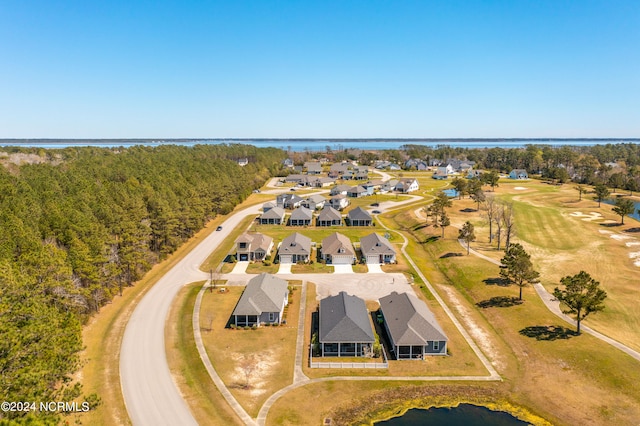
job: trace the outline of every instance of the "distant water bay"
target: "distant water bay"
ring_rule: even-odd
[[[601,144],[640,143],[640,139],[449,139],[302,139],[117,139],[85,139],[79,140],[65,139],[61,140],[51,139],[32,139],[28,140],[12,139],[0,140],[0,146],[12,146],[35,147],[51,149],[59,149],[77,146],[112,147],[129,147],[138,145],[155,146],[166,144],[189,146],[201,144],[246,144],[263,148],[270,147],[299,152],[304,151],[341,151],[345,149],[379,150],[392,149],[398,149],[405,145],[420,145],[434,147],[441,145],[466,148],[521,148],[527,145],[574,146],[592,146]]]

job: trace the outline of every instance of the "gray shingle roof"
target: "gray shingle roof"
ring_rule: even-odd
[[[309,209],[305,207],[298,207],[291,213],[290,220],[311,220],[312,218],[312,211]]]
[[[318,220],[320,221],[329,222],[327,221],[342,220],[341,216],[339,212],[333,208],[327,205],[325,205],[318,215]]]
[[[280,254],[294,254],[311,255],[311,240],[310,238],[296,232],[286,237],[282,242],[279,251]]]
[[[364,301],[356,296],[351,296],[344,292],[340,292],[338,295],[325,298],[320,301],[319,326],[319,338],[320,342],[369,342],[373,343],[375,339]]]
[[[273,207],[266,212],[259,216],[263,219],[282,219],[285,214],[285,212],[282,208],[278,207]]]
[[[342,234],[335,232],[322,240],[322,254],[325,255],[329,254],[332,255],[350,255],[355,256],[355,251],[351,242],[349,238]],[[339,251],[342,249],[344,251]]]
[[[380,298],[380,307],[393,341],[395,345],[424,345],[429,341],[447,341],[448,339],[435,318],[433,314],[424,303],[408,293],[398,293],[394,291],[390,295]]]
[[[233,312],[233,315],[259,315],[264,312],[280,312],[288,292],[286,281],[269,274],[262,273],[249,281]]]
[[[350,211],[347,215],[347,217],[351,220],[372,220],[372,218],[370,214],[366,211],[360,207],[356,207],[356,208]]]
[[[369,254],[395,254],[395,250],[391,243],[385,238],[375,233],[373,233],[366,236],[360,238],[360,244],[361,249],[363,257]]]
[[[249,244],[249,250],[254,251],[260,249],[267,251],[271,245],[273,239],[266,235],[259,233],[250,234],[246,233],[242,233],[235,242],[245,242]]]

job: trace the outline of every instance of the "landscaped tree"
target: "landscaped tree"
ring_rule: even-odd
[[[616,198],[615,205],[612,210],[617,214],[621,216],[621,224],[624,224],[624,217],[629,214],[633,213],[635,209],[635,205],[633,201],[627,198]]]
[[[625,176],[622,172],[620,172],[610,175],[607,183],[610,187],[614,188],[614,194],[616,189],[619,189],[624,187],[626,183],[626,179],[627,180]]]
[[[446,212],[443,212],[441,216],[440,217],[438,224],[442,229],[442,238],[444,238],[444,236],[445,228],[450,225],[450,220]]]
[[[602,201],[607,198],[610,194],[610,192],[608,188],[603,184],[599,184],[594,187],[596,196],[594,198],[598,203],[598,207],[600,207]]]
[[[497,214],[497,204],[494,195],[490,194],[485,197],[484,206],[483,205],[484,211],[484,215],[487,219],[489,223],[489,242],[492,243],[493,239],[493,231],[492,233],[494,219]]]
[[[469,183],[468,187],[468,192],[473,201],[477,202],[477,210],[480,210],[480,203],[484,202],[486,198],[484,191],[482,189],[482,182],[478,179],[472,179]]]
[[[512,238],[515,232],[515,218],[513,210],[513,204],[509,203],[505,204],[501,215],[502,223],[504,227],[505,241],[505,249],[509,249]]]
[[[466,221],[462,228],[459,232],[458,238],[466,242],[467,246],[467,256],[470,252],[470,242],[475,241],[476,237],[474,231],[474,226],[468,221]]]
[[[487,184],[491,186],[491,187],[493,191],[496,186],[500,186],[498,185],[499,177],[499,173],[494,170],[487,173],[482,174],[481,177],[482,181]]]
[[[539,277],[539,273],[534,269],[529,255],[519,243],[513,243],[507,249],[505,255],[501,260],[502,264],[500,272],[500,276],[506,280],[511,284],[516,284],[519,288],[519,300],[522,300],[522,289],[529,284],[535,283]]]
[[[442,191],[440,191],[430,206],[426,208],[427,215],[433,217],[434,224],[438,225],[440,221],[440,217],[445,213],[445,207],[452,207],[452,202],[446,194]]]
[[[463,198],[467,190],[467,181],[464,179],[457,177],[451,182],[458,193],[458,197],[459,199]]]
[[[582,198],[582,194],[583,194],[587,192],[587,188],[583,185],[581,184],[579,184],[574,187],[579,193],[579,200],[580,202]]]
[[[562,290],[556,287],[553,294],[566,308],[562,310],[563,313],[575,315],[577,326],[577,333],[580,334],[580,322],[590,314],[603,310],[604,306],[603,302],[607,296],[606,292],[599,287],[600,283],[592,278],[586,271],[581,271],[573,276],[566,276],[559,281],[566,287]]]

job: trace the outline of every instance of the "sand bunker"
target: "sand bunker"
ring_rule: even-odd
[[[587,214],[580,212],[574,212],[569,215],[578,218],[582,218],[583,221],[589,221],[598,220],[602,219],[602,214],[601,214],[597,212],[590,212]]]
[[[599,230],[600,233],[605,234],[612,234],[613,232],[614,231],[604,230]]]
[[[640,242],[627,242],[624,244],[628,247],[636,246],[640,245]]]
[[[517,186],[519,187],[515,187],[514,190],[526,190],[529,188],[523,187]]]
[[[635,238],[625,235],[616,234],[612,234],[611,236],[610,234],[610,238],[620,241],[626,240],[629,239],[635,239]]]
[[[628,254],[630,259],[635,259],[634,264],[636,266],[640,267],[640,252],[633,252]]]

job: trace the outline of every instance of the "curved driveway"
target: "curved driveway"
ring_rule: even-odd
[[[228,218],[223,224],[223,231],[213,232],[169,271],[150,289],[137,306],[127,324],[123,338],[120,355],[120,374],[122,390],[128,413],[134,425],[196,425],[196,422],[174,383],[167,363],[164,338],[165,323],[173,300],[183,285],[208,278],[208,274],[200,271],[199,267],[240,222],[248,215],[259,213],[260,204],[239,211]]]

